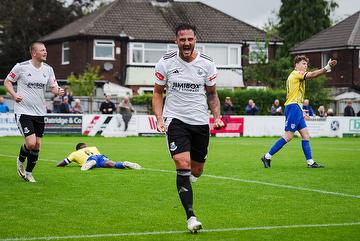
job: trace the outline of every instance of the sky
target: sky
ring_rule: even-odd
[[[259,28],[263,27],[269,18],[274,17],[273,11],[279,12],[278,11],[281,5],[281,0],[197,0],[220,10],[236,18],[254,26]],[[336,0],[339,6],[335,11],[334,16],[331,16],[331,18],[337,21],[342,20],[356,12],[360,10],[359,0]],[[180,1],[187,1],[185,0],[177,0]],[[188,0],[191,1],[197,1],[195,0]]]

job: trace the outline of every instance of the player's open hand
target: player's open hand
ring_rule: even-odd
[[[225,125],[223,121],[222,121],[220,117],[219,117],[215,119],[214,122],[214,129],[218,130],[224,127]]]

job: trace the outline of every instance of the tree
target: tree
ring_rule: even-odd
[[[336,7],[338,7],[337,3],[333,0],[325,1],[327,0],[301,0],[297,1],[289,0],[283,0],[278,15],[280,19],[278,29],[279,34],[284,40],[282,55],[288,55],[290,49],[300,42],[331,26],[331,21],[330,16],[332,11],[334,11]]]
[[[102,76],[99,76],[99,66],[95,67],[88,65],[86,70],[85,70],[83,74],[81,74],[77,77],[73,74],[69,75],[67,79],[73,94],[73,95],[78,96],[92,96],[95,89],[95,81],[98,80],[102,79]]]
[[[1,0],[0,7],[0,15],[2,16],[0,20],[0,78],[5,78],[13,65],[24,60],[29,58],[29,44],[58,29],[84,15],[82,9],[86,9],[96,0],[74,0],[69,6],[65,7],[64,2],[59,0]]]

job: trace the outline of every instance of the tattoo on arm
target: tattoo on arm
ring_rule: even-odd
[[[207,93],[207,101],[208,99],[209,106],[214,116],[214,118],[220,117],[220,103],[216,90],[208,92]]]

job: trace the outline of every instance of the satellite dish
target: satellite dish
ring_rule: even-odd
[[[105,62],[103,66],[103,67],[105,71],[109,71],[113,69],[113,64],[109,62]]]

